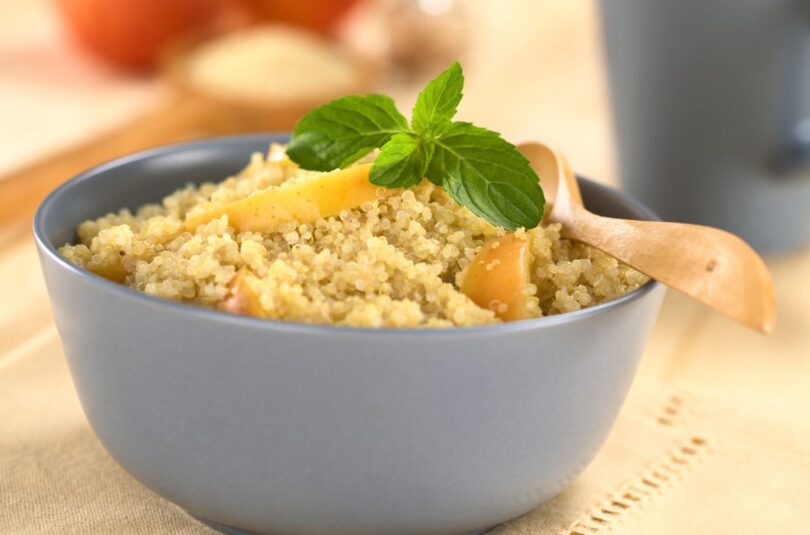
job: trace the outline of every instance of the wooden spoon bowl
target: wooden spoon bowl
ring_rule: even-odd
[[[698,225],[651,221],[635,221],[603,217],[587,211],[583,204],[577,181],[565,157],[557,150],[541,143],[523,143],[519,148],[539,175],[548,203],[544,221],[561,223],[563,237],[584,242],[601,250],[643,273],[706,304],[743,324],[766,333],[771,331],[775,323],[776,305],[772,279],[764,262],[751,247],[738,237],[723,230]]]

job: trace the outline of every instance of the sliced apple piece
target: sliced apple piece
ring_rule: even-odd
[[[120,284],[124,283],[126,276],[129,274],[124,267],[119,257],[116,257],[113,261],[104,265],[91,268],[89,270],[93,273],[109,280]]]
[[[245,268],[241,268],[234,276],[229,284],[229,294],[219,305],[220,310],[236,314],[264,318],[266,315],[260,303],[259,295],[252,289],[247,280],[250,272]]]
[[[227,214],[231,226],[240,231],[274,232],[283,224],[292,221],[300,223],[309,223],[321,218],[338,215],[341,211],[356,208],[366,202],[373,201],[382,196],[394,194],[400,190],[382,188],[369,182],[369,172],[372,164],[365,164],[340,170],[292,183],[269,188],[242,199],[209,209],[186,219],[185,228],[191,233],[200,225]]]
[[[525,289],[530,280],[530,257],[527,239],[512,233],[493,239],[486,243],[472,261],[468,268],[460,290],[480,307],[491,309],[502,321],[512,321],[526,318],[526,296]]]

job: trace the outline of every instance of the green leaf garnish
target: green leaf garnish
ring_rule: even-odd
[[[462,96],[462,91],[464,79],[462,69],[458,62],[454,62],[449,68],[429,83],[419,95],[413,109],[412,116],[412,127],[417,132],[430,135],[450,121],[455,115]]]
[[[385,95],[372,94],[364,96],[353,95],[340,98],[313,109],[297,123],[287,150],[288,156],[303,168],[318,171],[330,171],[350,164],[387,142],[393,135],[408,129],[407,119],[398,111],[393,100]]]
[[[463,122],[454,122],[436,141],[435,151],[428,174],[432,181],[443,177],[443,187],[457,202],[495,225],[511,230],[519,227],[532,228],[538,224],[543,214],[544,197],[536,174],[525,157],[512,145],[503,139],[498,133]]]
[[[386,187],[397,188],[395,187],[406,188],[417,185],[422,179],[426,171],[429,158],[427,151],[429,146],[423,143],[419,136],[410,132],[403,132],[394,135],[389,141],[384,144],[372,167],[369,180],[374,184]]]
[[[288,156],[303,168],[324,171],[347,166],[376,148],[381,148],[370,171],[370,183],[389,188],[407,188],[417,185],[423,177],[444,188],[456,202],[493,224],[506,229],[533,228],[541,222],[545,202],[538,177],[524,156],[498,133],[463,122],[452,121],[462,96],[463,74],[460,64],[456,62],[427,85],[417,98],[410,127],[391,99],[382,95],[354,96],[344,97],[314,109],[297,123],[287,151]]]

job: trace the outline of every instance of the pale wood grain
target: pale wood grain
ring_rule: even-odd
[[[133,76],[105,66],[83,53],[66,36],[66,30],[57,16],[54,2],[50,0],[27,0],[22,2],[0,1],[0,177],[57,152],[68,149],[139,116],[159,105],[165,97],[166,88],[161,80],[140,76]]]
[[[219,109],[210,107],[208,101],[190,95],[178,94],[157,108],[112,130],[103,132],[88,140],[71,148],[54,154],[0,178],[0,225],[22,218],[29,218],[35,208],[48,192],[66,180],[87,169],[116,157],[159,145],[198,138],[244,132],[250,130],[242,122],[229,120]]]

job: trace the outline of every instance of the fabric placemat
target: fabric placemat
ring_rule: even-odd
[[[568,489],[530,513],[494,529],[494,535],[530,535],[543,534],[590,535],[610,532],[625,534],[747,534],[796,533],[799,526],[810,526],[810,421],[806,414],[785,414],[760,402],[747,406],[693,390],[674,389],[651,379],[638,379],[607,442],[594,461]],[[0,361],[0,533],[47,534],[115,533],[120,534],[210,534],[215,533],[132,479],[111,459],[93,435],[78,403],[55,330],[51,325]]]

